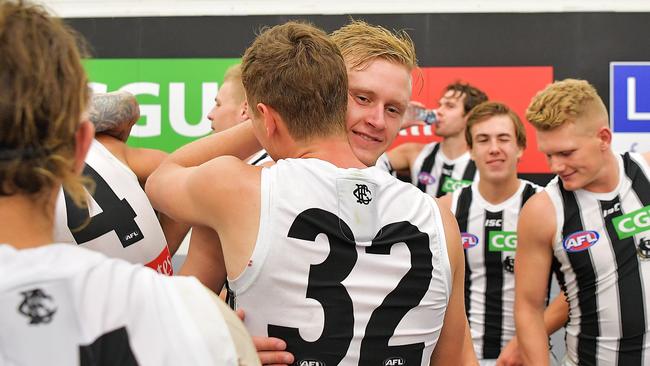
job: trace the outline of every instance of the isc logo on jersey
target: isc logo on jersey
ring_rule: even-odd
[[[469,249],[477,246],[479,242],[479,240],[477,236],[470,233],[462,233],[461,235],[461,239],[463,246],[464,249]]]
[[[599,234],[595,231],[581,231],[570,234],[566,237],[563,242],[564,249],[568,252],[578,252],[586,250],[592,246],[597,242],[599,238]]]
[[[515,251],[517,244],[517,236],[516,232],[498,231],[491,231],[489,234],[489,251]]]
[[[405,360],[401,357],[392,357],[383,361],[382,366],[405,366],[406,364]]]
[[[634,235],[645,231],[650,230],[650,205],[627,214],[616,217],[612,220],[619,239],[623,239],[634,236]]]

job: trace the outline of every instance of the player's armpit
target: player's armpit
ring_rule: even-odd
[[[192,230],[187,258],[180,270],[179,275],[185,275],[194,276],[212,291],[218,294],[222,289],[226,280],[226,270],[220,240],[217,233],[213,230],[207,227],[201,226],[194,226]]]

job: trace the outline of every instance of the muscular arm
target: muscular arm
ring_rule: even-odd
[[[464,340],[459,338],[459,335],[464,335],[467,327],[467,319],[465,314],[464,295],[464,262],[462,248],[458,226],[454,217],[448,209],[442,208],[440,210],[442,216],[449,259],[451,268],[452,280],[452,288],[440,336],[431,357],[430,362],[431,365],[454,365],[461,364]]]
[[[551,266],[552,254],[552,242],[555,231],[555,215],[551,201],[545,192],[541,192],[532,197],[522,208],[517,228],[518,238],[515,272],[515,320],[517,332],[517,341],[521,350],[526,365],[548,365],[549,361],[548,352],[548,334],[544,319],[545,299],[548,290],[547,282],[538,280],[542,278],[548,278]]]
[[[416,143],[404,143],[387,152],[388,157],[392,168],[396,171],[410,171],[412,165],[415,159],[424,146],[424,144]]]

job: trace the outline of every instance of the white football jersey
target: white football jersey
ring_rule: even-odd
[[[85,163],[84,174],[95,181],[96,187],[88,208],[80,208],[61,190],[57,199],[55,216],[54,237],[55,242],[71,243],[103,253],[108,256],[146,265],[164,274],[172,274],[171,258],[165,237],[156,214],[134,173],[99,142],[93,139]]]
[[[107,257],[102,254],[67,244],[54,244],[38,248],[18,250],[6,244],[0,246],[0,343],[0,365],[238,365],[233,342],[227,327],[210,294],[195,278],[161,276],[150,269]]]
[[[230,281],[230,288],[234,292],[236,305],[246,310],[245,323],[251,334],[279,337],[287,342],[289,351],[295,355],[297,365],[427,365],[440,333],[451,288],[451,272],[439,208],[432,197],[374,167],[365,169],[342,169],[319,159],[283,159],[271,167],[262,170],[260,223],[257,242],[248,266],[238,278]]]

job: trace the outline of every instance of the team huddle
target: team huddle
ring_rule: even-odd
[[[650,154],[612,152],[608,113],[594,87],[584,80],[568,79],[551,83],[531,100],[524,116],[536,129],[537,143],[555,177],[545,188],[517,177],[517,164],[528,144],[522,119],[503,102],[493,101],[478,87],[459,81],[441,91],[434,132],[442,141],[428,144],[409,143],[387,150],[411,115],[412,71],[418,67],[414,45],[408,35],[356,20],[329,34],[307,23],[291,22],[264,29],[246,50],[240,63],[227,71],[209,117],[214,133],[170,153],[127,146],[126,141],[140,113],[134,96],[121,92],[92,95],[80,58],[86,56],[79,37],[60,20],[36,5],[0,0],[0,238],[0,365],[319,365],[649,365],[650,284]],[[567,352],[562,360],[552,358],[548,336],[564,326]],[[191,227],[188,256],[178,273],[173,273],[171,259]],[[551,298],[549,288],[556,278],[562,292]],[[395,178],[394,172],[410,178],[410,183]]]

